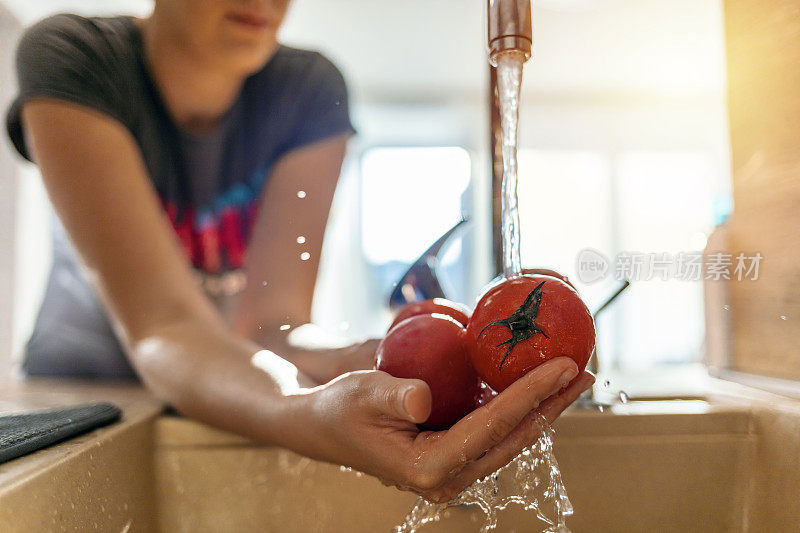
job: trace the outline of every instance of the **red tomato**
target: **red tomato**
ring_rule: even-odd
[[[404,320],[413,316],[436,313],[447,315],[453,318],[465,328],[469,319],[469,309],[464,305],[441,298],[432,299],[409,303],[402,308],[396,316],[389,329],[390,329]]]
[[[521,272],[525,275],[542,275],[556,278],[566,283],[573,288],[575,288],[574,284],[565,276],[552,269],[538,268],[524,268]],[[483,287],[479,294],[478,299],[482,298],[487,292],[505,281],[507,279],[501,274],[496,277]]]
[[[488,290],[477,304],[467,327],[467,345],[474,368],[493,389],[500,392],[532,369],[548,360],[561,356],[571,357],[583,372],[595,346],[595,330],[591,314],[574,289],[559,279],[543,275],[524,275],[506,280]]]
[[[429,385],[432,395],[432,411],[427,421],[420,425],[423,429],[446,429],[473,410],[480,388],[480,380],[471,365],[464,345],[465,331],[461,325],[449,316],[438,314],[414,316],[405,320],[389,331],[378,347],[376,368],[399,378],[421,379]]]
[[[541,275],[554,277],[561,280],[569,285],[573,288],[575,288],[574,284],[565,276],[552,269],[541,268],[527,269],[527,268],[522,270],[522,273],[526,275]]]

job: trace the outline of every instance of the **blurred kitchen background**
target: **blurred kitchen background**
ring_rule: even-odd
[[[589,247],[612,259],[618,252],[677,253],[703,250],[714,227],[725,220],[731,209],[730,158],[726,104],[724,26],[721,0],[534,0],[534,59],[525,66],[522,88],[519,159],[523,265],[552,267],[572,277],[592,309],[618,286],[612,275],[603,282],[582,285],[575,276],[578,252]],[[485,0],[294,0],[283,34],[283,43],[322,51],[340,67],[349,83],[353,121],[359,133],[350,145],[327,235],[314,309],[315,322],[339,335],[382,335],[389,321],[388,294],[410,263],[463,215],[470,220],[469,229],[443,254],[442,282],[452,298],[473,305],[480,288],[494,276],[492,253],[489,106],[489,69],[485,53]],[[654,279],[636,282],[598,322],[602,369],[635,372],[657,366],[700,362],[704,352],[703,282]],[[12,155],[5,134],[0,145],[0,292],[7,295],[0,312],[0,354],[19,354],[40,303],[49,262],[50,209],[35,167]],[[148,13],[149,0],[0,0],[0,102],[4,111],[14,92],[13,52],[22,28],[49,14],[65,11],[87,14]]]

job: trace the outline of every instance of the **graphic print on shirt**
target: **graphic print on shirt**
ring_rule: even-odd
[[[180,210],[175,202],[162,199],[162,204],[183,247],[185,255],[196,269],[208,274],[215,274],[240,269],[243,265],[249,240],[258,212],[261,188],[265,180],[267,169],[263,167],[255,171],[247,183],[237,183],[218,196],[213,205],[200,207],[189,205]]]

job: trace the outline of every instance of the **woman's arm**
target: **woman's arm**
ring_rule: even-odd
[[[307,350],[294,348],[286,342],[289,331],[280,327],[287,323],[293,328],[310,322],[314,290],[321,257],[323,240],[349,136],[348,132],[291,151],[279,160],[270,174],[260,202],[259,212],[249,244],[244,267],[249,281],[238,301],[231,320],[231,330],[287,358],[318,383],[323,383],[347,371],[372,368],[377,341],[368,341],[344,348],[325,350]],[[300,257],[303,252],[309,254],[305,260]]]
[[[419,432],[415,424],[428,419],[432,394],[423,381],[394,378],[380,371],[348,373],[320,387],[305,390],[299,386],[294,365],[231,333],[195,283],[149,182],[142,159],[130,134],[118,122],[82,107],[52,100],[32,100],[24,105],[23,118],[33,156],[40,167],[48,193],[77,250],[93,273],[100,295],[119,324],[125,349],[146,384],[160,397],[193,418],[271,444],[279,445],[318,459],[350,466],[436,501],[445,501],[476,479],[501,467],[537,436],[536,418],[541,414],[551,421],[594,381],[589,375],[580,376],[563,392],[557,393],[578,374],[574,362],[567,358],[554,359],[535,369],[446,432]]]
[[[86,108],[52,100],[32,100],[23,107],[23,118],[29,147],[40,169],[49,195],[77,250],[93,275],[93,282],[106,306],[118,323],[123,344],[140,377],[157,395],[185,413],[209,423],[267,442],[281,442],[273,432],[280,428],[286,405],[280,401],[282,384],[296,371],[289,365],[273,374],[254,371],[249,360],[261,347],[229,333],[220,316],[199,289],[148,178],[141,155],[129,132],[116,121]]]

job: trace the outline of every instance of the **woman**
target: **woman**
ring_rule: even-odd
[[[374,354],[375,342],[314,354],[288,347],[282,325],[307,323],[325,223],[351,129],[343,80],[336,69],[319,54],[278,46],[276,34],[288,7],[288,0],[156,0],[153,12],[147,19],[56,16],[35,25],[22,39],[18,54],[20,94],[8,115],[9,134],[20,152],[39,165],[49,196],[109,315],[128,361],[151,391],[186,415],[262,442],[282,446],[317,459],[347,465],[437,501],[445,501],[476,479],[502,466],[532,440],[537,412],[552,420],[592,382],[591,375],[580,376],[565,392],[553,395],[577,375],[575,364],[564,357],[539,367],[484,407],[446,432],[419,432],[416,424],[428,418],[431,392],[423,381],[397,379],[378,371],[338,373],[362,367]],[[37,332],[43,339],[82,310],[61,289],[62,313]],[[61,347],[64,353],[86,330],[72,328],[39,345]],[[192,267],[203,273],[205,288],[226,288],[213,304],[196,280]],[[51,279],[50,302],[59,300],[57,287]],[[35,334],[28,346],[28,359],[33,358]]]

